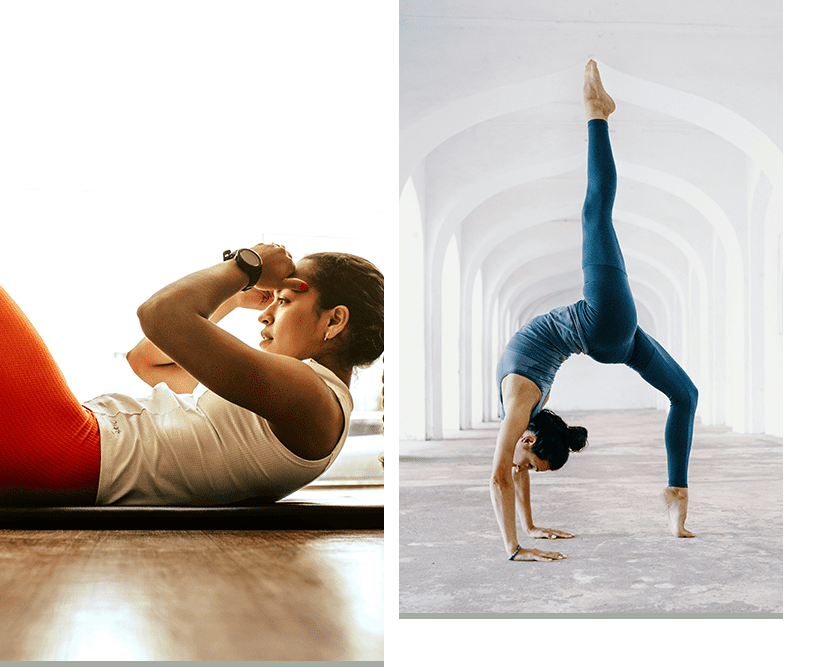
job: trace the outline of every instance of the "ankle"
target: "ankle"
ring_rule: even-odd
[[[607,122],[610,115],[598,109],[586,109],[586,115],[587,121],[596,120],[603,120]]]
[[[685,487],[667,487],[664,491],[663,495],[665,502],[679,502],[688,498],[688,489]]]

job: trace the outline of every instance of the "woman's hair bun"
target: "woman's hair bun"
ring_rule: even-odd
[[[570,451],[576,452],[581,451],[587,444],[588,430],[581,426],[569,426],[567,432],[567,440]]]
[[[542,460],[548,461],[550,470],[557,470],[563,466],[568,458],[569,452],[576,452],[584,449],[587,443],[588,430],[581,426],[568,426],[559,415],[547,409],[543,409],[531,419],[527,429],[535,435],[535,441],[530,450]]]

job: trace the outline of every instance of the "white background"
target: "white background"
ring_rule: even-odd
[[[387,195],[396,167],[384,157],[395,147],[396,79],[383,73],[396,71],[395,31],[362,29],[371,22],[383,29],[387,19],[366,3],[348,7],[326,2],[302,6],[271,2],[37,2],[0,4],[0,205],[0,283],[22,307],[46,341],[80,401],[108,391],[143,392],[146,386],[132,375],[123,356],[141,337],[135,309],[155,291],[185,274],[221,261],[221,251],[296,236],[303,253],[336,246],[324,236],[341,236],[346,247],[386,268],[388,231],[398,220]],[[240,312],[223,323],[246,331],[252,345],[260,341],[256,313]]]

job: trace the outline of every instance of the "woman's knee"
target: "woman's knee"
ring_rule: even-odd
[[[678,403],[693,414],[697,407],[699,397],[699,393],[697,388],[691,380],[687,379],[684,383],[680,392],[678,392],[678,397],[673,399],[674,404]]]

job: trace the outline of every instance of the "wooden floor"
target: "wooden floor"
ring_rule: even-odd
[[[380,530],[317,531],[226,531],[0,530],[0,660],[383,660],[383,558],[384,532]]]

